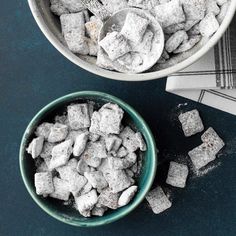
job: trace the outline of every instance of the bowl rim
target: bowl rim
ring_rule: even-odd
[[[21,176],[23,180],[25,186],[30,195],[39,207],[52,217],[64,223],[75,226],[82,227],[94,227],[103,225],[114,222],[127,215],[135,209],[144,199],[151,187],[155,178],[157,166],[157,152],[155,140],[153,135],[149,127],[146,122],[137,111],[128,104],[122,100],[112,95],[106,93],[95,91],[81,91],[79,92],[74,92],[58,98],[54,100],[47,105],[42,108],[32,119],[28,125],[22,137],[20,146],[19,155],[19,163]],[[35,122],[40,119],[42,115],[46,114],[51,108],[64,102],[68,100],[72,100],[80,97],[84,97],[86,96],[94,96],[111,100],[111,102],[117,102],[117,104],[126,109],[133,115],[137,118],[144,128],[146,132],[147,137],[150,141],[150,148],[152,159],[153,166],[151,165],[149,177],[146,184],[142,189],[142,193],[139,197],[136,202],[131,203],[125,210],[116,215],[111,218],[104,220],[92,222],[81,222],[73,220],[69,220],[55,213],[48,208],[45,204],[41,202],[35,194],[35,191],[29,186],[29,182],[26,176],[26,173],[24,168],[25,154],[25,144],[27,140],[28,135],[34,127]]]
[[[153,72],[136,74],[126,74],[108,70],[100,68],[85,61],[81,59],[64,46],[56,36],[52,32],[48,27],[43,18],[43,17],[38,9],[37,0],[28,0],[29,6],[34,18],[42,32],[55,48],[69,60],[78,66],[94,74],[107,78],[115,80],[126,81],[145,81],[157,79],[166,77],[182,70],[187,67],[191,65],[198,60],[212,48],[220,39],[224,33],[227,29],[232,20],[236,10],[236,1],[231,1],[228,11],[222,23],[217,31],[204,46],[191,56],[183,61],[175,65],[165,69]]]

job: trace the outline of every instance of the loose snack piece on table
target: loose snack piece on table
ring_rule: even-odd
[[[173,162],[170,162],[169,170],[168,172],[168,176],[166,180],[166,183],[175,187],[184,188],[186,186],[186,182],[188,174],[188,169],[187,165],[180,164],[172,161]]]
[[[156,214],[158,214],[166,210],[171,207],[172,204],[168,198],[165,194],[161,187],[156,187],[156,188],[150,191],[146,196],[146,200],[147,200],[149,204],[152,209],[152,211]]]
[[[26,151],[34,158],[36,167],[35,180],[36,194],[50,197],[67,202],[71,198],[75,203],[75,207],[83,217],[98,216],[102,216],[108,208],[113,209],[127,205],[131,201],[138,189],[135,183],[138,176],[137,167],[142,165],[142,158],[141,153],[135,151],[145,151],[147,147],[141,133],[133,130],[128,126],[123,129],[122,120],[125,112],[116,104],[108,103],[95,110],[96,104],[90,102],[70,104],[66,108],[66,112],[61,115],[56,115],[53,123],[44,122],[36,128],[35,136]]]
[[[212,161],[216,159],[216,155],[210,151],[206,144],[204,143],[190,151],[188,154],[195,168],[196,169],[198,170],[205,166]]]
[[[204,129],[204,127],[200,116],[198,111],[195,108],[194,110],[183,113],[178,116],[180,123],[181,121],[183,131],[185,136],[188,137],[200,132],[202,132]]]
[[[203,143],[199,146],[190,151],[188,154],[190,157],[194,166],[197,170],[205,166],[212,161],[216,159],[216,156],[219,152],[225,145],[223,141],[214,130],[214,129],[210,127],[201,137]]]
[[[112,43],[108,42],[100,48],[98,40],[98,35],[104,21],[120,10],[128,8],[134,9],[138,8],[152,14],[161,25],[165,34],[165,47],[170,54],[167,58],[162,56],[151,71],[169,67],[184,60],[201,48],[218,29],[226,15],[231,2],[230,0],[127,0],[54,0],[50,0],[50,8],[53,13],[61,18],[62,33],[69,48],[72,52],[84,55],[97,56],[96,65],[109,70],[115,70],[123,72],[137,73],[134,69],[142,66],[146,61],[143,56],[151,53],[155,36],[148,26],[148,20],[137,14],[131,11],[128,13],[123,26],[120,26],[119,22],[112,27],[108,35],[104,35],[112,42],[113,38],[116,46]],[[128,40],[128,43],[122,43]],[[123,35],[123,38],[119,35]]]

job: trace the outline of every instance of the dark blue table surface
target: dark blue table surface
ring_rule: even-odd
[[[96,76],[77,67],[66,59],[50,45],[37,26],[31,14],[26,1],[18,0],[2,0],[0,10],[0,110],[0,142],[1,146],[0,163],[0,236],[17,235],[79,235],[83,236],[118,235],[161,235],[236,235],[236,144],[236,117],[165,92],[165,79],[148,82],[133,83],[113,81]],[[184,109],[198,108],[201,113],[205,126],[213,126],[226,141],[227,146],[218,161],[222,164],[203,178],[189,178],[187,188],[183,190],[172,189],[173,207],[161,215],[154,215],[144,203],[128,216],[112,224],[103,227],[87,229],[70,226],[55,220],[42,211],[33,201],[25,189],[19,172],[18,155],[20,141],[25,128],[36,112],[45,105],[54,99],[66,94],[81,90],[97,90],[111,93],[123,99],[129,103],[141,113],[153,130],[160,153],[159,160],[164,163],[184,155],[189,150],[200,143],[200,135],[188,139],[184,138],[176,120],[179,104],[187,102],[188,104]],[[164,181],[165,170],[159,167],[156,183]]]

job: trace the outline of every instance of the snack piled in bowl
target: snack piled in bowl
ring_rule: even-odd
[[[67,105],[65,114],[56,116],[54,123],[45,122],[36,127],[35,136],[28,146],[27,151],[35,160],[36,170],[34,182],[37,194],[47,197],[55,198],[75,207],[83,217],[97,216],[101,216],[109,209],[115,209],[125,206],[131,201],[138,189],[136,183],[142,164],[142,152],[146,150],[146,145],[140,132],[137,132],[129,126],[123,127],[122,122],[124,112],[118,105],[111,103],[107,103],[94,112],[94,102],[78,103]]]
[[[78,1],[72,0],[51,0],[51,11],[60,17],[62,32],[68,47],[72,52],[84,59],[94,63],[103,68],[110,70],[114,70],[125,73],[140,73],[146,71],[155,71],[172,66],[188,58],[201,48],[212,36],[217,31],[225,16],[230,4],[230,0],[100,0],[82,0]],[[155,31],[149,26],[153,25],[148,16],[155,18],[156,25],[160,25],[165,35],[165,39],[164,46],[155,47],[158,41],[161,46],[162,37],[160,33],[156,35]],[[100,35],[101,31],[109,21],[112,21],[111,18],[117,18],[113,25],[107,30],[105,35]],[[144,13],[142,14],[132,12],[138,9]],[[123,18],[122,11],[126,11],[125,18]],[[154,59],[148,63],[145,58]]]

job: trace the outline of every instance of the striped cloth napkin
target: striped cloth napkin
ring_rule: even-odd
[[[166,91],[170,92],[177,95],[182,96],[187,98],[232,114],[236,115],[236,17],[235,17],[230,27],[217,45],[202,58],[197,62],[179,73],[171,75],[167,80]]]

